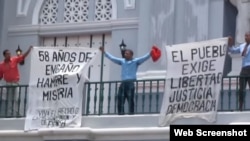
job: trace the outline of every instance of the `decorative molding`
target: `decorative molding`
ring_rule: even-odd
[[[107,21],[111,19],[112,19],[113,10],[111,9],[113,9],[112,5],[112,1],[104,0],[98,0],[98,1],[96,0],[95,3],[95,16],[94,20],[97,21]]]
[[[37,25],[39,22],[39,18],[40,10],[44,2],[44,0],[37,0],[36,4],[34,8],[33,16],[32,17],[32,25]]]
[[[35,25],[39,24],[40,11],[43,5],[44,1],[45,0],[37,0],[36,4],[34,8],[33,16],[32,17],[32,25]],[[117,19],[117,0],[111,0],[112,6],[112,15],[111,20]]]
[[[39,20],[40,24],[53,24],[57,23],[58,17],[59,1],[60,0],[45,0],[45,3],[44,4],[40,10]]]
[[[23,17],[27,16],[28,9],[30,4],[31,0],[17,0],[17,11],[16,16],[19,17]]]
[[[124,9],[135,9],[135,0],[124,0]]]
[[[125,19],[114,20],[106,21],[93,22],[77,23],[65,23],[46,25],[25,25],[15,26],[9,27],[8,32],[9,36],[31,35],[37,35],[46,36],[50,35],[75,34],[87,33],[92,32],[92,33],[109,32],[113,30],[120,29],[137,29],[138,27],[138,19],[136,18],[127,18]]]
[[[64,23],[74,23],[88,21],[89,13],[89,1],[91,0],[74,0],[76,1],[69,0],[65,0],[64,3]]]

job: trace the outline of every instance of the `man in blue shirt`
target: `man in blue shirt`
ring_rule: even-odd
[[[246,86],[247,81],[250,89],[250,50],[250,32],[246,32],[245,35],[245,43],[243,43],[236,47],[233,46],[233,38],[231,37],[229,37],[228,41],[229,51],[232,53],[240,53],[242,57],[242,68],[240,73],[240,77],[239,86],[240,84],[239,91],[239,110],[242,111],[244,99],[244,97]]]
[[[134,114],[134,92],[135,88],[134,85],[134,81],[136,81],[136,73],[139,65],[140,65],[151,57],[151,56],[150,52],[141,57],[137,58],[133,58],[133,51],[128,49],[125,50],[124,54],[124,58],[118,58],[113,56],[109,53],[104,50],[104,47],[100,47],[100,50],[104,53],[105,57],[106,57],[116,64],[121,65],[122,69],[121,72],[121,76],[122,82],[119,88],[118,95],[118,114],[120,115],[124,114],[124,104],[126,99],[127,99],[129,106],[129,114]]]

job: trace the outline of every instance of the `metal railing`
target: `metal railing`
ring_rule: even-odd
[[[118,114],[118,107],[117,103],[118,99],[118,92],[121,81],[105,81],[101,82],[86,82],[85,85],[83,104],[83,115],[114,115]],[[153,80],[138,80],[134,82],[135,89],[134,92],[134,114],[150,114],[159,113],[161,106],[165,88],[165,79],[155,79]],[[0,118],[19,117],[25,117],[27,108],[28,96],[28,85],[21,85],[17,86],[0,86]],[[218,108],[218,111],[234,111],[238,110],[238,106],[239,76],[225,76],[222,82],[221,91]],[[244,98],[244,105],[243,110],[250,110],[250,98],[249,91],[245,91]],[[128,101],[124,101],[124,105],[122,105],[125,110],[125,114],[128,114],[129,108]]]
[[[118,107],[117,103],[118,99],[118,94],[119,88],[121,81],[106,81],[102,82],[88,82],[84,85],[86,85],[86,110],[84,114],[87,115],[102,115],[109,114],[107,115],[117,114],[118,112]],[[161,101],[163,97],[164,88],[165,80],[163,79],[158,79],[156,80],[138,80],[134,82],[135,89],[134,92],[134,114],[159,113],[161,105]],[[121,98],[124,99],[124,106],[122,103],[122,107],[126,110],[124,111],[128,111],[129,106],[128,105],[128,99]]]
[[[240,87],[239,85],[240,79],[245,79],[243,86],[244,84],[246,87],[247,88],[243,90],[243,102],[244,104],[242,110],[250,110],[250,90],[249,92],[250,84],[250,77],[248,76],[225,76],[227,77],[223,77],[222,85],[221,86],[221,90],[220,99],[218,107],[218,111],[238,111],[239,109],[239,93]],[[245,80],[249,78],[249,84],[247,84],[248,82]]]
[[[28,99],[28,85],[21,85],[17,86],[0,86],[0,116],[1,118],[20,117],[24,117],[26,116],[26,112]]]
[[[118,92],[121,81],[107,81],[102,83],[98,82],[90,82],[86,83],[86,111],[82,114],[87,115],[107,115],[118,114],[117,107]],[[134,104],[135,110],[134,114],[148,114],[159,113],[161,106],[165,88],[165,79],[156,79],[154,80],[139,80],[135,82],[135,92],[134,96],[135,106]],[[246,78],[248,77],[236,76],[227,76],[222,78],[222,82],[218,106],[218,111],[239,111],[239,102],[238,98],[239,86],[239,78]],[[250,98],[249,91],[244,91],[244,101],[243,110],[250,110]],[[128,101],[125,101],[124,107],[126,111],[125,113],[129,114]],[[100,89],[102,84],[104,86]]]

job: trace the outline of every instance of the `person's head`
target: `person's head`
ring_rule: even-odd
[[[7,49],[3,51],[3,55],[6,60],[10,59],[11,55],[10,51]]]
[[[124,53],[124,58],[127,60],[131,60],[133,57],[133,51],[129,49],[126,49]]]
[[[245,41],[248,43],[250,43],[250,31],[249,31],[245,33]]]

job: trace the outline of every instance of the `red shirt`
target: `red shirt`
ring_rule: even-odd
[[[24,56],[22,55],[18,56],[12,57],[11,56],[10,61],[6,62],[8,61],[2,61],[0,64],[0,78],[5,78],[3,79],[7,82],[19,82],[20,77],[18,68],[18,64],[22,61],[24,60]]]

